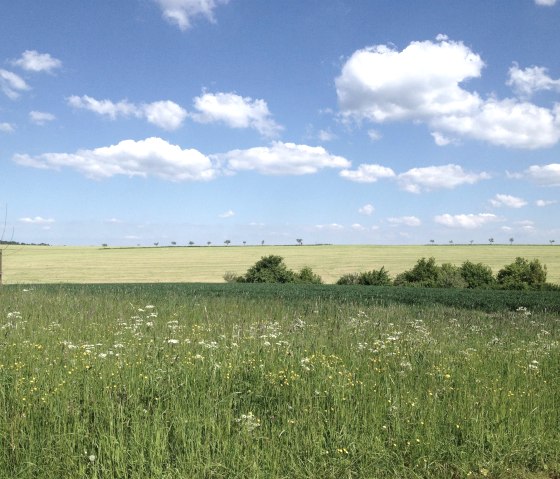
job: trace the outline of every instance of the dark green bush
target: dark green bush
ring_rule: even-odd
[[[359,278],[360,274],[358,273],[350,273],[342,276],[337,280],[336,284],[339,285],[355,285],[359,284]]]
[[[496,281],[490,267],[481,263],[473,263],[469,261],[465,261],[460,268],[460,274],[466,283],[466,287],[471,289],[478,288],[487,288],[492,286]]]
[[[382,266],[380,270],[373,270],[366,272],[360,273],[358,276],[358,284],[365,285],[386,286],[391,284],[391,279],[386,269]]]
[[[456,266],[449,263],[443,263],[438,269],[438,276],[436,281],[433,287],[448,288],[467,288],[467,283],[461,274],[460,268]]]
[[[525,258],[517,257],[515,261],[501,269],[497,275],[497,281],[500,287],[504,289],[522,290],[527,289],[538,289],[545,286],[547,273],[546,265],[542,265],[538,259],[530,261]]]
[[[427,260],[424,258],[419,259],[413,268],[397,275],[394,281],[395,286],[413,286],[436,287],[440,273],[438,268],[435,262],[435,258],[432,257]]]
[[[314,273],[310,267],[306,266],[301,269],[300,272],[296,274],[296,278],[295,282],[302,284],[324,284],[320,276]]]
[[[246,275],[236,277],[230,273],[226,273],[223,278],[230,282],[247,283],[289,283],[312,284],[322,284],[321,278],[313,272],[310,267],[304,267],[297,273],[287,268],[282,257],[274,255],[263,257],[247,270]]]
[[[365,285],[386,286],[391,285],[391,279],[386,269],[382,266],[380,270],[375,270],[359,273],[352,273],[344,275],[337,280],[336,285]]]

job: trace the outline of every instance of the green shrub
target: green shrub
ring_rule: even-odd
[[[433,287],[448,288],[467,288],[467,283],[461,274],[460,268],[456,266],[449,263],[443,263],[438,269],[438,277]]]
[[[506,266],[497,273],[497,281],[500,286],[505,289],[523,290],[524,289],[538,289],[542,287],[546,284],[546,278],[547,274],[546,265],[542,265],[538,259],[530,261],[524,258],[518,257],[514,262]]]
[[[360,273],[358,276],[358,284],[365,285],[386,286],[391,284],[391,279],[387,271],[382,265],[381,270],[373,270],[366,272]]]
[[[336,284],[339,285],[355,285],[359,284],[359,280],[360,274],[358,273],[350,273],[342,276],[337,280]]]
[[[435,262],[435,258],[432,257],[427,260],[424,258],[419,259],[413,268],[397,275],[393,283],[398,286],[413,286],[436,287],[439,275],[439,269]]]
[[[460,268],[460,274],[466,283],[466,287],[471,289],[478,288],[487,288],[492,286],[496,282],[490,267],[481,263],[473,263],[469,261],[465,261]]]
[[[303,284],[324,284],[320,276],[314,273],[310,267],[306,266],[301,269],[299,273],[296,274],[296,280],[295,282]]]
[[[230,278],[232,282],[247,283],[289,283],[312,284],[322,284],[322,279],[318,275],[314,273],[310,267],[304,267],[297,273],[287,268],[282,257],[274,255],[263,257],[247,270],[246,275],[235,277],[230,273],[225,273],[224,279]]]
[[[270,256],[263,257],[252,266],[247,271],[241,282],[254,283],[291,283],[295,282],[296,277],[295,273],[287,268],[283,261],[282,257],[275,255],[268,255]]]
[[[391,279],[386,269],[382,266],[380,270],[373,270],[365,272],[345,274],[337,280],[336,285],[365,285],[386,286],[391,285]]]

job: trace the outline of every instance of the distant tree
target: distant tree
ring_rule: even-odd
[[[227,245],[225,246],[230,246],[228,245],[232,242],[230,240],[226,240],[223,242]]]
[[[514,239],[512,236],[511,238],[509,238],[510,245],[513,245]]]
[[[492,237],[488,239],[489,243],[492,245],[494,242],[494,238]]]
[[[434,239],[430,239],[430,243],[433,245],[435,242],[435,240]]]
[[[549,241],[549,242],[552,246],[555,242],[555,240],[554,239],[550,240]]]
[[[155,246],[157,247],[159,244],[159,242],[155,242],[154,245]]]
[[[103,248],[107,248],[108,246],[108,244],[107,243],[103,243],[102,246]]]
[[[246,245],[246,241],[243,241],[243,245],[245,246]]]
[[[453,240],[450,240],[449,243],[451,245],[455,244],[454,243]]]
[[[303,242],[303,239],[299,238],[295,240],[297,241],[296,242],[301,246]]]
[[[211,245],[211,241],[207,241],[207,246],[210,246]]]
[[[470,245],[472,245],[474,241],[475,240],[470,240]]]
[[[261,242],[261,246],[264,246],[265,241],[263,239]]]
[[[193,246],[195,243],[193,241],[189,241],[188,245],[189,243],[189,246]]]
[[[171,245],[175,246],[177,244],[176,241],[172,241],[171,244]]]

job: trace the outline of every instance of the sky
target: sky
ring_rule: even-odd
[[[224,245],[297,243],[370,244],[484,243],[547,244],[560,239],[560,0],[120,0],[48,0],[20,0],[0,6],[0,230],[5,240],[63,245],[167,245],[171,244]]]

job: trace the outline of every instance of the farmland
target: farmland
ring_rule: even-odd
[[[495,272],[519,256],[531,259],[538,259],[548,267],[548,282],[560,283],[560,255],[558,246],[492,245],[368,246],[327,246],[255,246],[124,248],[78,247],[51,247],[15,246],[4,249],[4,280],[5,284],[24,283],[112,283],[135,282],[222,282],[223,273],[230,271],[240,274],[263,256],[274,254],[284,257],[288,266],[294,270],[308,265],[328,283],[333,283],[343,274],[385,267],[392,276],[412,267],[418,258],[434,256],[438,263],[448,262],[459,265],[464,261],[481,262],[492,267]]]
[[[523,304],[533,293],[516,296],[504,291],[468,291],[481,307],[455,307],[442,304],[437,293],[419,289],[290,285],[176,284],[12,286],[0,288],[0,478],[329,478],[356,477],[387,478],[556,478],[560,472],[560,387],[560,320],[554,292],[544,293],[533,305]],[[506,307],[483,299],[486,294],[513,301]],[[401,298],[386,299],[388,289],[401,293]]]

